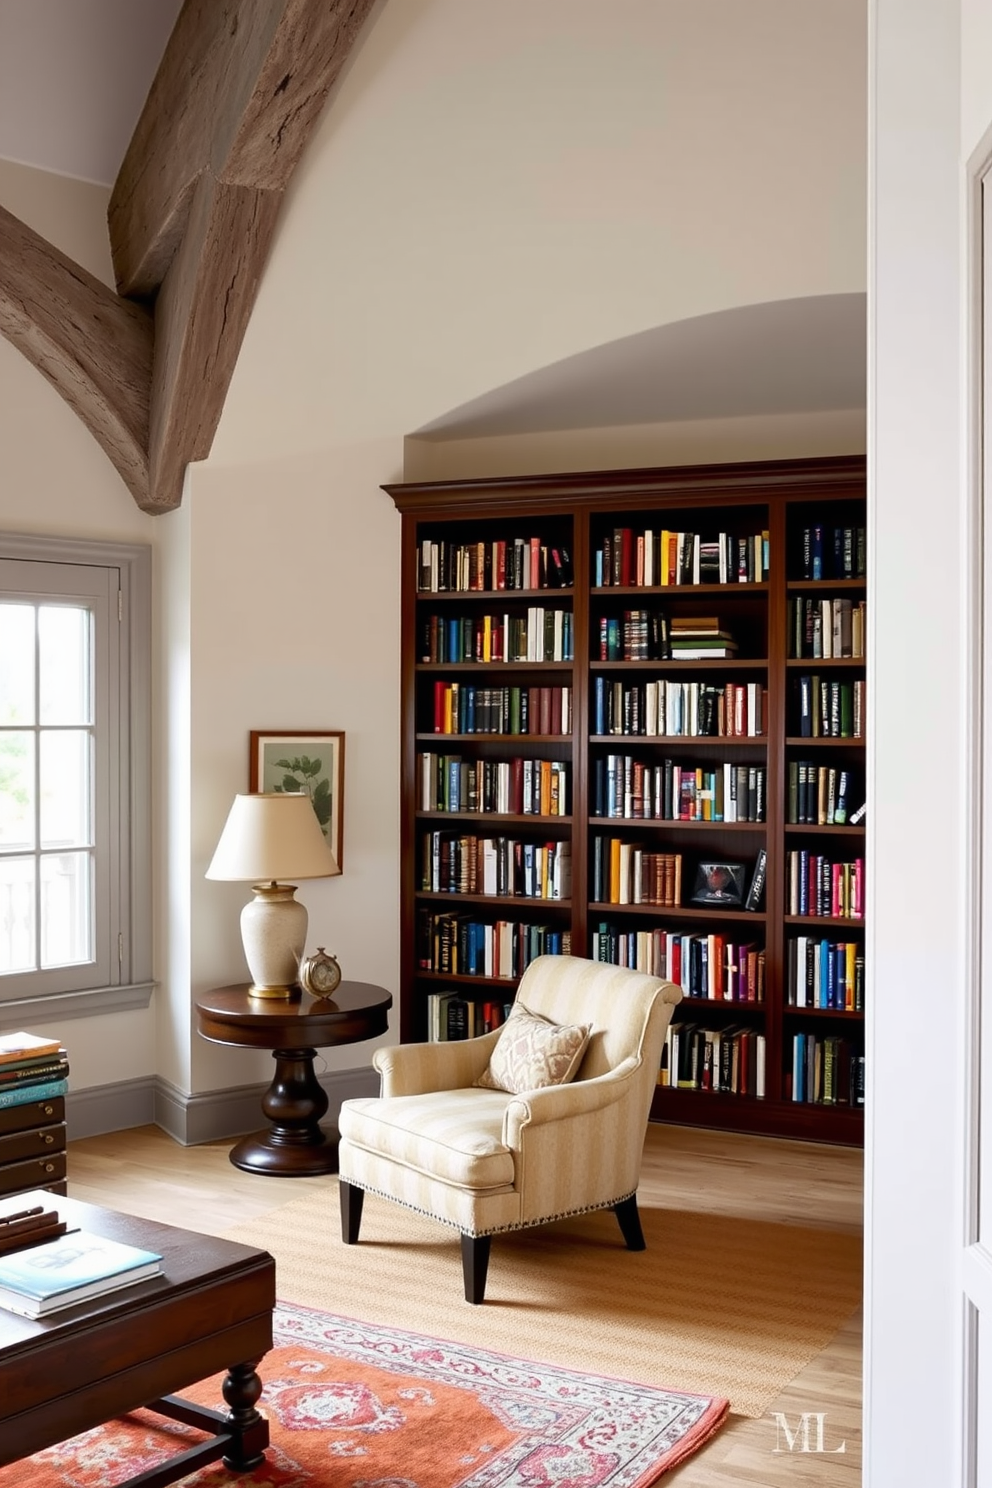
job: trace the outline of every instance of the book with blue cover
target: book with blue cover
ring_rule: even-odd
[[[35,1082],[19,1082],[12,1086],[0,1089],[0,1108],[30,1103],[36,1101],[53,1099],[65,1095],[68,1091],[68,1080],[64,1078]]]
[[[58,1309],[161,1274],[161,1255],[89,1232],[73,1231],[52,1240],[0,1257],[0,1306],[31,1318],[38,1318]]]

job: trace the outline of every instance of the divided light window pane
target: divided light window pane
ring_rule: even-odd
[[[109,788],[117,742],[112,722],[118,714],[110,683],[117,643],[117,571],[111,568],[3,560],[0,564],[0,998],[10,993],[4,978],[16,976],[21,996],[25,973],[39,994],[110,984],[116,961],[111,887],[116,849],[110,838],[111,814]]]

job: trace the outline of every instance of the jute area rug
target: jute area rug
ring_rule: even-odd
[[[717,1430],[726,1416],[727,1402],[526,1362],[474,1348],[280,1303],[274,1321],[274,1349],[262,1360],[263,1406],[272,1433],[265,1462],[246,1475],[213,1463],[180,1479],[185,1488],[225,1488],[253,1484],[257,1488],[533,1488],[646,1488],[692,1453]],[[202,1441],[202,1433],[142,1409],[0,1471],[0,1484],[15,1488],[104,1488],[152,1471]],[[215,1409],[221,1405],[219,1376],[181,1393]]]
[[[861,1299],[862,1252],[859,1238],[833,1232],[673,1210],[640,1208],[647,1250],[636,1254],[625,1249],[610,1211],[494,1237],[485,1303],[474,1308],[463,1300],[459,1238],[453,1231],[373,1195],[367,1195],[359,1245],[342,1245],[336,1184],[329,1179],[326,1192],[311,1192],[229,1232],[229,1237],[267,1250],[276,1258],[278,1298],[353,1318],[564,1367],[728,1400],[733,1413],[757,1418],[848,1320]]]

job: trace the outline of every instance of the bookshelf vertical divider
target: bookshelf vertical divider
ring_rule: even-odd
[[[385,485],[402,516],[401,763],[401,1039],[469,1036],[503,1017],[530,956],[560,951],[649,966],[682,982],[684,991],[651,1113],[654,1119],[853,1144],[863,1140],[864,820],[849,821],[864,801],[865,460],[847,457]],[[767,856],[763,904],[753,913],[718,891],[702,905],[691,903],[699,865],[744,864],[746,891],[763,847]],[[682,875],[680,900],[660,885],[676,860]],[[651,729],[652,709],[665,710],[665,728]],[[759,732],[749,731],[749,709],[763,712]],[[674,565],[661,584],[650,565]],[[549,724],[570,707],[569,728]]]

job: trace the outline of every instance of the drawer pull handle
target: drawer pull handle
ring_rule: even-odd
[[[42,1165],[43,1167],[43,1171],[50,1174],[55,1171],[55,1165],[52,1163],[46,1163]]]
[[[44,1114],[49,1116],[53,1114],[53,1107],[47,1104],[42,1107]]]
[[[54,1141],[54,1137],[49,1133],[45,1133],[43,1134],[39,1134],[43,1136],[43,1141],[45,1145],[51,1145]]]

